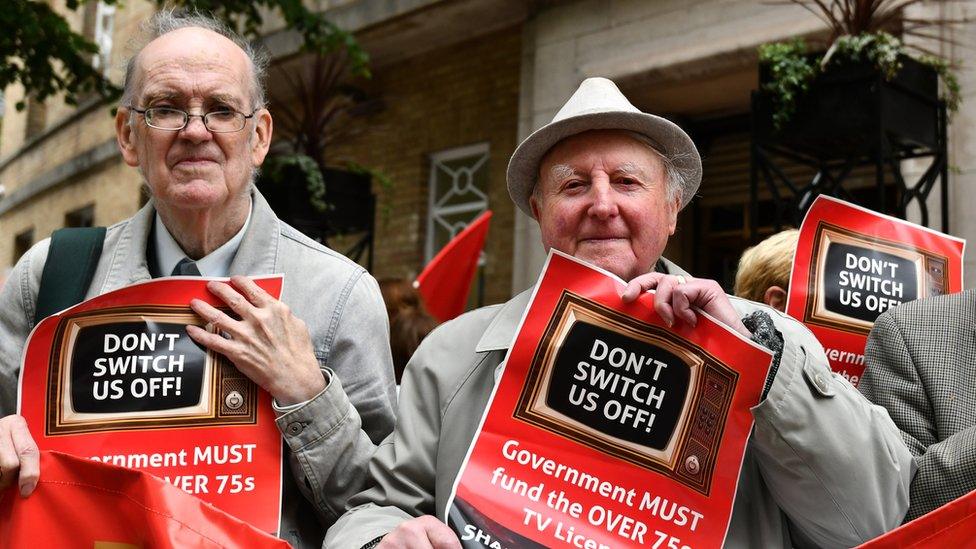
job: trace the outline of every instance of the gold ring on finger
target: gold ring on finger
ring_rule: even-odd
[[[678,283],[679,285],[684,284],[688,281],[687,280],[684,276],[679,274],[680,275],[675,275],[678,281]]]

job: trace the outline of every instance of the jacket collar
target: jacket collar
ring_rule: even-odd
[[[151,275],[148,267],[146,250],[155,215],[154,201],[150,199],[143,207],[122,226],[121,233],[110,260],[110,266],[98,294],[104,293],[134,283],[151,279]]]
[[[150,199],[139,211],[124,224],[117,245],[113,251],[110,266],[99,293],[104,293],[117,288],[152,278],[147,263],[147,247],[155,215],[154,201]],[[278,248],[278,241],[277,237],[280,233],[280,222],[260,192],[252,186],[251,194],[253,206],[252,216],[239,248],[230,266],[229,275],[244,274],[251,275],[272,274],[276,271]]]
[[[475,348],[475,352],[483,352],[503,350],[507,350],[513,342],[516,330],[519,325],[535,288],[530,288],[517,295],[503,305],[485,331]],[[672,274],[690,275],[668,259],[661,257],[655,267],[655,271]]]
[[[502,305],[501,309],[494,317],[475,348],[476,353],[509,349],[515,333],[535,288],[529,288]]]
[[[252,187],[252,198],[253,204],[252,217],[239,248],[230,266],[229,275],[254,275],[275,274],[277,265],[279,237],[281,230],[281,223],[265,199],[257,189]]]

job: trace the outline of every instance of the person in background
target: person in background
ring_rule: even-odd
[[[740,259],[735,279],[734,295],[748,300],[764,303],[781,312],[785,311],[793,260],[795,255],[799,233],[798,229],[788,229],[772,235],[744,252]]]
[[[382,279],[379,284],[388,313],[390,328],[390,341],[395,378],[398,387],[407,363],[421,342],[438,324],[437,320],[426,311],[421,296],[412,283],[404,279]]]
[[[886,408],[899,429],[918,466],[918,471],[910,486],[910,506],[904,521],[910,521],[976,489],[976,347],[976,290],[968,290],[960,293],[925,298],[903,304],[882,313],[876,320],[868,338],[865,353],[865,370],[858,388],[870,400]]]

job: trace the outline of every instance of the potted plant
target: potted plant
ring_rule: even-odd
[[[800,39],[760,47],[760,88],[754,99],[756,135],[759,139],[772,140],[817,158],[828,158],[874,154],[881,141],[876,137],[883,132],[890,141],[904,147],[936,147],[940,130],[940,100],[944,100],[951,111],[959,102],[958,82],[946,61],[920,48],[907,46],[895,33],[933,37],[924,30],[932,25],[953,24],[961,21],[945,19],[917,20],[904,17],[904,8],[921,0],[789,0],[814,12],[827,23],[831,34],[819,50]],[[941,79],[943,95],[938,94]]]
[[[369,99],[360,88],[348,83],[350,72],[347,56],[341,51],[327,54],[311,55],[277,67],[270,92],[278,141],[262,169],[257,185],[278,215],[312,238],[325,243],[332,236],[364,231],[371,234],[375,201],[372,191],[372,180],[375,174],[382,185],[388,181],[381,175],[359,165],[351,165],[340,168],[326,165],[326,152],[330,145],[361,130],[352,120],[374,112],[379,106],[378,101]]]

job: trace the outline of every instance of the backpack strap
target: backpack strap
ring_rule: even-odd
[[[101,253],[106,231],[106,227],[91,227],[89,228],[64,228],[56,230],[52,235],[46,262],[43,268],[35,312],[35,325],[48,316],[70,307],[83,301],[94,275]]]

